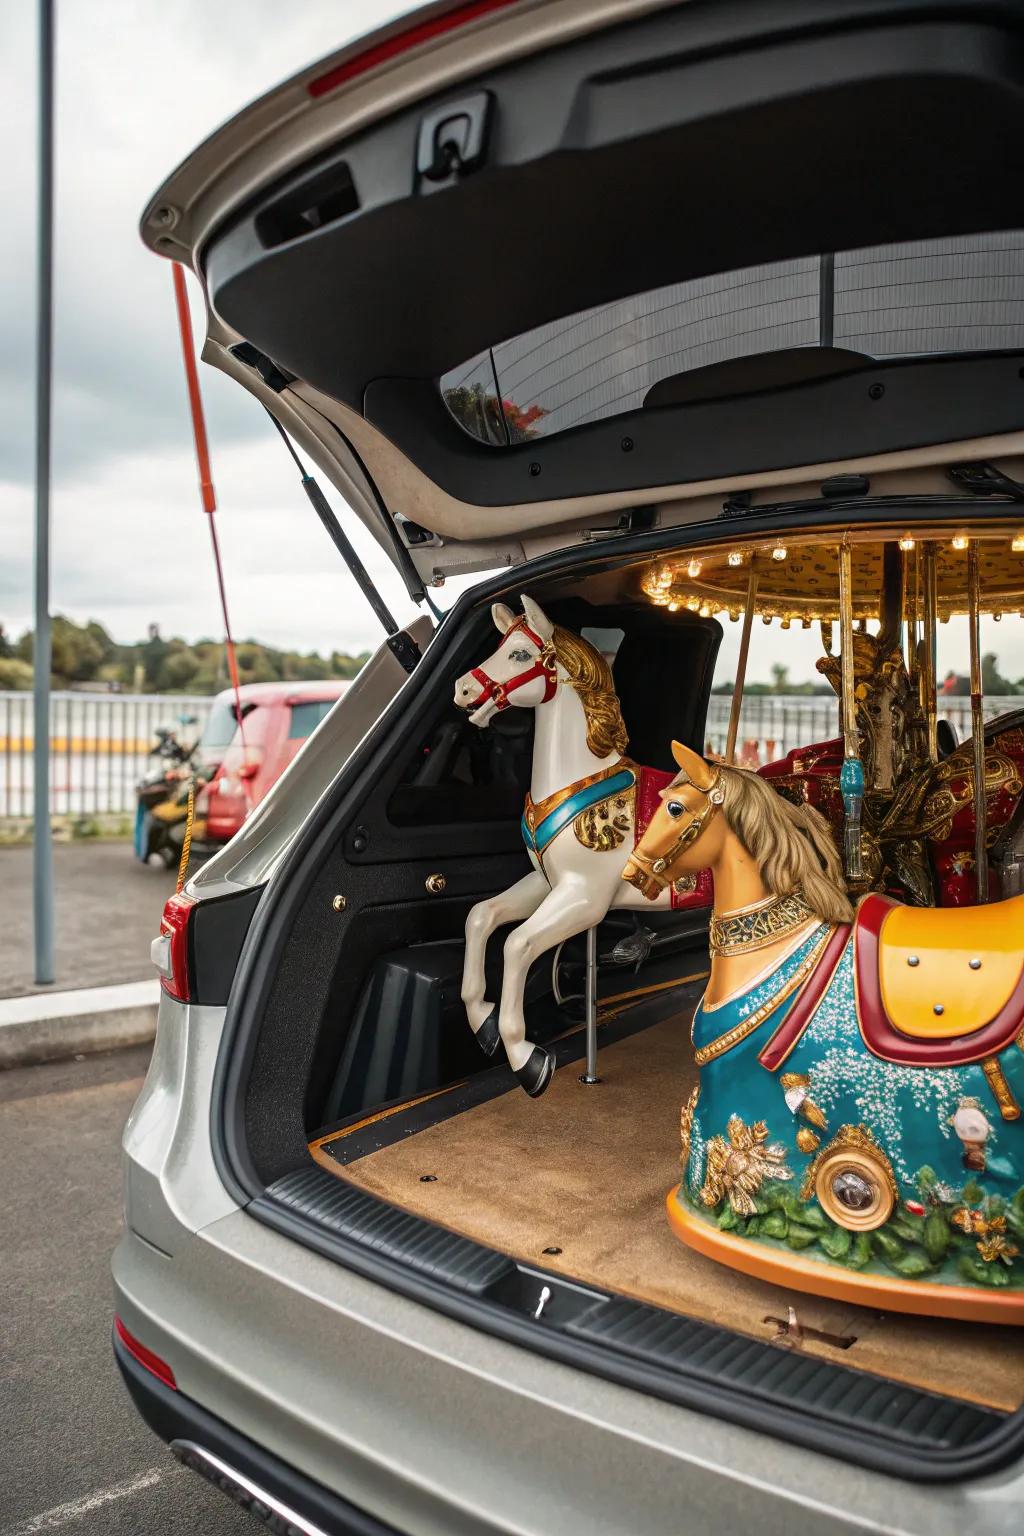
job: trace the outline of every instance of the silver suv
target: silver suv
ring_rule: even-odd
[[[519,827],[532,753],[529,711],[509,709],[479,733],[452,703],[453,682],[494,650],[491,603],[519,606],[522,593],[609,657],[634,759],[671,770],[671,739],[705,748],[716,658],[731,606],[661,602],[651,571],[696,549],[798,547],[809,535],[876,526],[881,540],[1019,514],[1024,452],[1024,5],[946,0],[691,0],[443,0],[307,69],[227,123],[167,180],[142,218],[145,243],[196,272],[207,298],[206,359],[253,394],[386,550],[424,615],[387,639],[236,836],[169,903],[154,954],[164,982],[154,1059],[124,1136],[126,1230],[114,1257],[116,1358],[142,1415],[177,1454],[280,1531],[461,1533],[900,1532],[989,1536],[1021,1529],[1024,1331],[868,1311],[740,1276],[675,1244],[662,1218],[690,1065],[686,1026],[707,967],[707,905],[608,919],[596,933],[599,1083],[580,1082],[588,942],[576,937],[532,966],[525,989],[531,1029],[558,1069],[537,1102],[473,1040],[458,993],[467,912],[528,868]],[[472,572],[485,574],[442,617],[428,594]],[[333,515],[307,473],[304,486],[337,535]]]

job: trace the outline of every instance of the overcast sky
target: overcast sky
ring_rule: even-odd
[[[154,620],[165,634],[218,635],[221,627],[205,520],[199,509],[189,422],[168,265],[147,252],[136,235],[139,213],[160,181],[213,128],[261,92],[346,40],[411,7],[391,0],[310,0],[291,6],[261,0],[58,0],[56,302],[52,609],[82,620],[97,618],[122,642],[139,638]],[[233,629],[283,647],[358,650],[377,645],[380,632],[312,514],[281,444],[254,399],[220,374],[203,366],[201,376],[207,410]],[[35,5],[23,0],[0,7],[0,124],[4,133],[6,205],[0,260],[0,620],[14,634],[31,623],[33,486]],[[810,634],[759,632],[749,675],[766,679],[772,660],[787,662],[794,677],[810,676],[817,647]],[[389,563],[331,491],[347,529],[396,614],[404,620],[414,611]],[[987,629],[985,639],[1014,678],[1024,674],[1024,625],[1016,619]],[[939,665],[966,665],[963,625],[943,628]],[[720,672],[731,676],[738,626],[727,625]]]

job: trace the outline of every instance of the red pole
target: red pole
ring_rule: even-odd
[[[214,515],[217,506],[210,462],[207,435],[196,361],[188,295],[183,266],[178,262],[172,262],[172,275],[193,430],[203,511],[209,515],[209,525],[224,625],[229,672],[235,697],[236,715],[243,748],[243,762],[247,762],[236,654],[230,626],[222,564]]]
[[[172,272],[184,363],[199,473],[203,511],[212,515],[216,509],[216,495],[212,479],[206,430],[196,362],[188,296],[183,267],[179,262],[173,262]]]

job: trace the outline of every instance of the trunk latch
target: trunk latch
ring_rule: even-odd
[[[422,190],[430,190],[452,182],[482,164],[486,147],[492,99],[490,92],[483,91],[433,110],[422,119],[418,137],[416,170],[420,179],[433,185]]]

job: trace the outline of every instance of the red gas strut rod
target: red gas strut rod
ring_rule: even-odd
[[[188,295],[183,266],[178,262],[172,262],[172,274],[199,476],[202,507],[208,518],[223,619],[229,671],[235,698],[236,717],[242,745],[243,763],[248,763],[243,721],[236,654],[231,631],[215,515],[217,504],[210,463],[208,443],[196,361]],[[243,774],[242,781],[248,795],[248,782]]]

